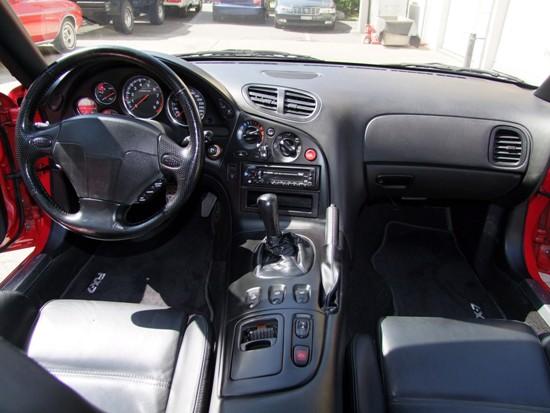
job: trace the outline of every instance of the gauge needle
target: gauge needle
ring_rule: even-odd
[[[106,96],[104,96],[104,99],[108,99],[116,94],[114,93],[116,92],[112,92],[110,93]]]
[[[148,94],[149,95],[145,95],[136,102],[132,108],[132,110],[134,110],[146,100],[148,99],[150,95]]]

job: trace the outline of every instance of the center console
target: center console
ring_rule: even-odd
[[[227,289],[224,316],[218,340],[216,371],[210,412],[278,411],[335,411],[336,351],[339,331],[338,290],[340,273],[338,208],[328,205],[329,195],[326,163],[321,149],[312,137],[298,130],[265,120],[242,118],[233,138],[226,148],[228,192],[232,203],[235,235],[232,248],[230,281]]]

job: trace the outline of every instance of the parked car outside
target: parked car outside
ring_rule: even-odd
[[[275,16],[274,21],[276,27],[281,28],[288,26],[321,26],[332,30],[335,26],[336,18],[336,7],[333,0],[278,0],[275,9]]]
[[[58,51],[63,52],[75,50],[77,41],[77,32],[83,21],[82,12],[78,5],[69,0],[8,0],[11,7],[31,37],[34,43],[39,44],[53,44]]]
[[[126,34],[130,34],[134,31],[135,18],[143,15],[147,15],[152,25],[162,25],[165,19],[164,0],[73,0],[81,7],[84,17],[93,22],[104,25],[109,24],[111,21],[116,31]]]
[[[184,17],[188,15],[192,11],[196,13],[200,12],[202,8],[202,0],[164,0],[164,7],[167,7],[171,9],[177,9],[178,14],[180,17]]]
[[[260,21],[264,21],[267,16],[266,8],[263,0],[213,0],[213,21],[220,21],[227,17],[231,17],[254,18]]]

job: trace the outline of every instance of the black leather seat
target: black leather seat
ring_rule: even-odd
[[[550,364],[540,341],[529,326],[522,323],[502,320],[483,320],[461,321],[437,318],[389,317],[380,322],[380,348],[377,354],[370,338],[365,336],[356,337],[351,346],[352,376],[354,390],[354,410],[362,412],[446,412],[476,413],[529,412],[550,412]],[[378,371],[379,363],[383,377],[382,382]]]
[[[207,384],[209,359],[211,351],[209,324],[202,316],[187,316],[181,311],[149,305],[107,302],[71,300],[56,300],[48,303],[41,310],[30,334],[26,348],[28,356],[60,381],[44,377],[45,372],[21,354],[9,357],[21,362],[15,367],[20,372],[12,372],[12,388],[15,374],[25,374],[23,378],[15,377],[23,383],[34,375],[33,387],[41,383],[50,390],[52,401],[57,407],[49,405],[50,400],[38,401],[33,407],[22,402],[15,405],[14,411],[39,411],[164,412],[200,412],[207,408],[209,394]],[[7,396],[1,400],[0,411],[11,411],[7,406],[14,406]],[[5,342],[0,345],[1,354],[14,353]],[[4,371],[0,376],[0,385],[10,380],[8,372]],[[71,403],[67,411],[63,404],[59,405],[65,399]],[[34,409],[41,404],[40,410]]]

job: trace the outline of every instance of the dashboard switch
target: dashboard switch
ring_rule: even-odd
[[[303,367],[307,365],[309,361],[309,357],[310,349],[308,346],[295,346],[293,350],[293,361],[295,365],[299,367]]]
[[[315,149],[309,148],[304,153],[304,155],[305,159],[311,162],[315,160],[316,160],[317,156],[317,151],[316,153]]]
[[[296,303],[300,304],[304,304],[309,302],[310,296],[310,286],[306,284],[298,284],[294,286],[294,298]]]
[[[260,303],[261,297],[261,287],[254,287],[247,290],[245,296],[245,304],[251,309],[255,307]]]
[[[268,298],[270,303],[274,305],[276,305],[280,304],[284,301],[286,288],[285,285],[279,284],[281,285],[274,285],[269,287]]]
[[[308,318],[299,318],[297,317],[294,322],[294,332],[297,338],[304,339],[308,337],[310,333],[311,327],[311,320]]]

